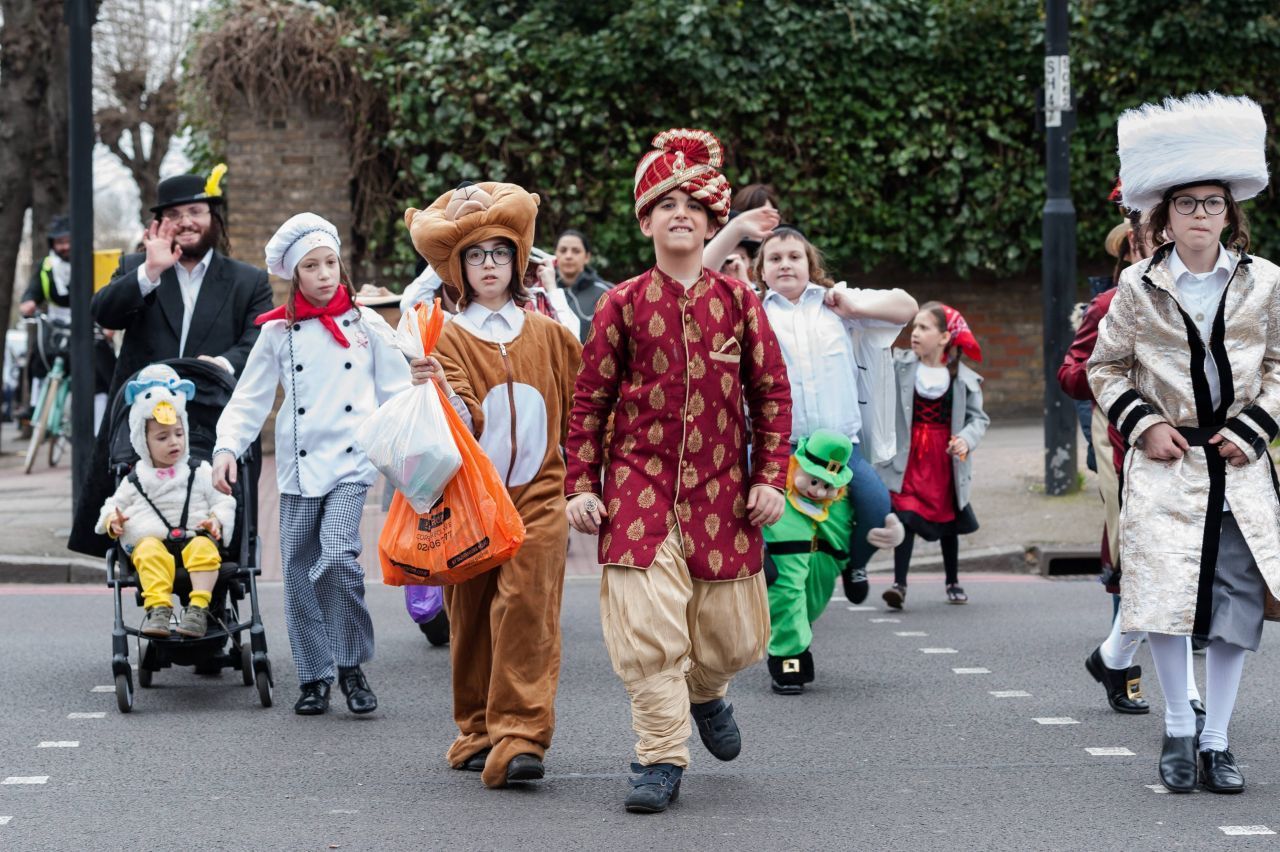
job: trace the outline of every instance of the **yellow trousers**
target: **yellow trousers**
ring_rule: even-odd
[[[678,528],[674,528],[648,569],[608,566],[603,570],[600,601],[604,638],[614,670],[622,680],[631,699],[633,727],[637,735],[636,756],[640,764],[668,763],[684,767],[690,762],[687,741],[691,734],[690,703],[704,703],[725,696],[731,677],[764,657],[770,633],[769,603],[763,572],[742,580],[707,582],[692,579],[689,573]]]
[[[149,537],[140,540],[130,556],[141,582],[145,608],[150,609],[157,606],[172,606],[171,597],[173,593],[175,573],[175,559],[159,538]],[[208,536],[196,536],[189,541],[182,551],[183,565],[189,573],[216,571],[221,567],[221,560],[216,543]],[[208,608],[211,598],[211,592],[193,590],[190,595],[190,605]]]

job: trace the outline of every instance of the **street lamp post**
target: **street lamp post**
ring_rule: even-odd
[[[1063,495],[1075,489],[1077,471],[1075,406],[1059,387],[1055,373],[1071,341],[1070,312],[1075,300],[1076,274],[1076,216],[1070,194],[1069,173],[1069,137],[1074,118],[1070,88],[1067,0],[1046,0],[1045,77],[1044,106],[1046,141],[1046,199],[1043,210],[1042,241],[1042,286],[1043,290],[1045,486],[1047,495]]]
[[[70,288],[72,317],[72,331],[70,349],[71,373],[78,388],[72,393],[72,502],[78,502],[81,489],[89,477],[94,443],[93,426],[94,373],[93,364],[93,319],[91,313],[93,254],[93,181],[92,158],[95,131],[92,104],[92,74],[91,70],[93,9],[91,0],[65,0],[65,17],[69,30],[69,201],[72,235]]]

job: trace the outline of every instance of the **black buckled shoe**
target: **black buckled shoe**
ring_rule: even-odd
[[[808,648],[800,654],[801,671],[802,683],[809,684],[815,680],[815,672],[812,654]]]
[[[1203,731],[1206,722],[1207,712],[1205,705],[1199,700],[1191,700],[1190,705],[1195,716],[1197,743]]]
[[[1203,751],[1199,752],[1201,782],[1205,789],[1211,792],[1221,794],[1237,794],[1244,791],[1245,782],[1234,757],[1228,749],[1221,751]]]
[[[1143,697],[1141,689],[1141,666],[1132,666],[1127,669],[1109,669],[1102,660],[1099,646],[1086,660],[1086,669],[1106,690],[1108,703],[1114,711],[1124,714],[1147,714],[1151,710]]]
[[[645,766],[633,762],[630,769],[639,775],[630,781],[632,788],[625,801],[626,810],[633,813],[658,813],[666,810],[669,804],[678,798],[683,768],[672,764],[662,763]]]
[[[865,568],[854,568],[850,566],[845,568],[841,573],[844,594],[849,602],[855,604],[862,604],[869,595],[869,584]]]
[[[1159,765],[1160,780],[1171,793],[1190,793],[1195,791],[1197,780],[1197,766],[1194,736],[1172,737],[1165,734],[1163,741],[1162,752]]]
[[[348,707],[351,712],[357,714],[365,714],[375,711],[378,705],[376,696],[370,688],[366,678],[360,667],[356,666],[349,668],[339,667],[338,674],[338,681],[341,691],[346,697]]]
[[[739,728],[734,718],[732,706],[722,699],[716,699],[709,702],[691,705],[691,711],[701,739],[704,745],[712,755],[723,761],[730,761],[737,757],[741,750],[741,737]]]
[[[487,747],[467,758],[461,765],[455,768],[465,771],[478,772],[483,772],[491,748]]]
[[[780,695],[798,695],[804,693],[803,667],[799,657],[778,657],[772,655],[768,657],[767,664],[771,679],[771,687],[773,692]]]
[[[506,773],[507,782],[520,782],[540,780],[544,778],[545,771],[543,761],[535,755],[527,753],[515,755],[508,765]]]
[[[321,680],[306,683],[301,686],[301,694],[294,707],[294,712],[298,715],[323,715],[327,710],[329,705],[330,683]]]

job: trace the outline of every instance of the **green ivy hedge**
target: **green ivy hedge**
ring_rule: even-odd
[[[912,273],[1014,276],[1039,267],[1044,145],[1034,106],[1043,75],[1043,9],[1029,0],[753,0],[592,0],[392,0],[334,0],[347,19],[361,22],[346,40],[360,55],[362,70],[388,97],[393,128],[385,140],[410,196],[373,232],[374,255],[397,267],[411,259],[406,238],[395,226],[404,206],[421,206],[463,178],[514,181],[542,195],[538,242],[548,246],[562,227],[580,227],[593,237],[605,275],[619,280],[652,262],[632,212],[633,167],[655,133],[670,126],[700,126],[716,132],[728,149],[727,175],[735,185],[764,180],[781,190],[784,218],[803,226],[842,274],[856,277],[891,268]],[[1169,5],[1140,0],[1081,0],[1072,4],[1071,53],[1078,122],[1071,151],[1081,259],[1100,258],[1103,235],[1120,219],[1106,199],[1117,171],[1114,124],[1122,109],[1172,94],[1209,90],[1253,96],[1272,117],[1280,100],[1280,22],[1274,0],[1192,0]],[[1250,205],[1257,253],[1275,252],[1280,214],[1273,189]],[[1271,162],[1278,151],[1275,133],[1269,140]]]

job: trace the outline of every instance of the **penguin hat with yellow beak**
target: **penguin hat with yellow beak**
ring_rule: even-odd
[[[196,389],[193,382],[181,378],[173,368],[163,364],[151,364],[144,368],[125,386],[125,403],[130,405],[129,420],[131,444],[142,462],[151,467],[152,463],[146,436],[147,422],[152,419],[163,425],[170,426],[180,422],[188,442],[176,464],[184,464],[188,461],[190,433],[186,409],[187,401],[195,396]]]

